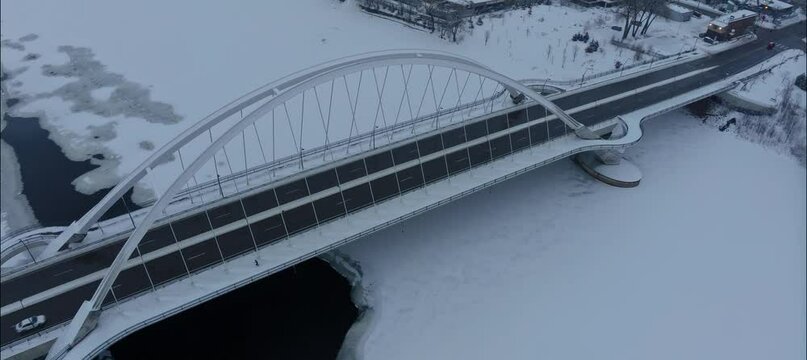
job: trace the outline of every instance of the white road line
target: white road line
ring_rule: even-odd
[[[71,268],[66,270],[65,270],[61,272],[55,274],[52,276],[57,277],[66,274],[73,271],[73,269]]]

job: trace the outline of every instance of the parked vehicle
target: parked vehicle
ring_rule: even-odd
[[[611,29],[617,31],[622,31],[623,29],[622,27],[618,26],[612,26]]]
[[[25,319],[16,324],[14,327],[17,333],[21,333],[29,331],[41,326],[46,322],[46,317],[43,315],[36,315],[38,316],[33,316]]]
[[[715,44],[716,42],[715,40],[709,37],[705,37],[704,36],[703,41],[709,44]]]
[[[771,41],[771,42],[768,43],[766,48],[768,49],[766,50],[771,50],[775,47],[775,43]]]
[[[702,16],[702,14],[701,13],[697,11],[693,11],[692,14],[694,16],[697,18],[701,18]]]
[[[704,31],[703,33],[699,33],[698,36],[699,38],[703,38],[706,37],[706,33]]]

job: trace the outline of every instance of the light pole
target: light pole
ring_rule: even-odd
[[[582,85],[584,81],[585,75],[591,68],[586,68],[581,78],[581,82],[580,85]]]

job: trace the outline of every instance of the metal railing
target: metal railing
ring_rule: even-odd
[[[537,79],[521,80],[524,81],[529,81],[537,83],[544,83],[552,85],[563,86],[578,85],[585,81],[588,81],[616,73],[645,65],[652,64],[672,58],[695,52],[697,49],[689,49],[676,53],[638,62],[631,63],[630,65],[624,65],[617,69],[613,69],[593,74],[579,79],[563,80]]]
[[[227,286],[173,309],[165,311],[148,319],[141,321],[101,343],[87,357],[93,357],[122,338],[144,327],[188,309],[290,267],[333,250],[346,244],[425,213],[432,210],[513,178],[548,164],[581,152],[606,149],[623,148],[632,144],[605,145],[592,145],[584,146],[564,152],[534,164],[461,192],[388,221],[347,237],[341,240],[270,268],[262,272]],[[527,147],[511,153],[506,157],[498,160],[503,160],[510,156],[526,151],[537,146],[541,146],[563,138],[575,136],[573,133],[548,142]],[[214,269],[238,258],[234,257],[228,260],[206,268],[206,270]],[[137,296],[132,296],[120,301],[115,305],[111,304],[104,309],[109,308],[121,303],[134,300]],[[180,280],[164,283],[159,288],[175,283]],[[258,249],[262,249],[273,244],[266,244]],[[422,184],[421,189],[432,184]]]
[[[107,348],[122,338],[151,324],[169,317],[207,301],[302,262],[331,251],[341,246],[432,210],[520,175],[564,158],[583,152],[600,150],[626,148],[641,140],[641,136],[634,141],[626,144],[610,145],[606,144],[582,146],[559,154],[508,174],[418,209],[355,234],[336,242],[270,268],[262,272],[227,286],[173,309],[165,311],[148,319],[140,321],[98,345],[89,356],[93,356]],[[742,80],[738,80],[717,89],[678,104],[663,108],[646,115],[640,120],[639,125],[647,119],[654,117],[697,100],[708,97],[735,87]],[[568,135],[549,142],[530,146],[511,153],[508,157],[569,136]],[[144,293],[140,293],[103,308],[107,309],[122,302],[132,301]],[[242,255],[205,268],[207,270],[216,268],[242,256]],[[30,339],[25,337],[2,347],[4,349]],[[176,283],[180,278],[167,282],[156,288],[161,288]],[[767,69],[742,78],[746,79],[767,71]],[[262,249],[273,244],[269,243],[259,248]],[[70,321],[54,326],[63,326]],[[421,188],[431,184],[424,184]]]

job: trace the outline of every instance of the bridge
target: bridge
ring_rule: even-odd
[[[49,321],[37,334],[18,334],[4,329],[0,335],[3,357],[45,355],[51,358],[84,358],[93,356],[130,332],[364,236],[549,163],[582,152],[626,148],[640,139],[643,120],[737,86],[737,75],[776,53],[761,46],[760,41],[710,57],[688,54],[671,62],[568,91],[546,96],[473,60],[433,51],[388,51],[335,60],[291,75],[246,94],[193,125],[157,151],[115,187],[92,210],[56,234],[39,234],[36,241],[47,238],[43,260],[3,272],[0,299],[0,327],[7,330],[23,318],[44,313]],[[147,206],[121,217],[101,220],[115,202],[128,206],[125,194],[134,187],[154,193]]]

